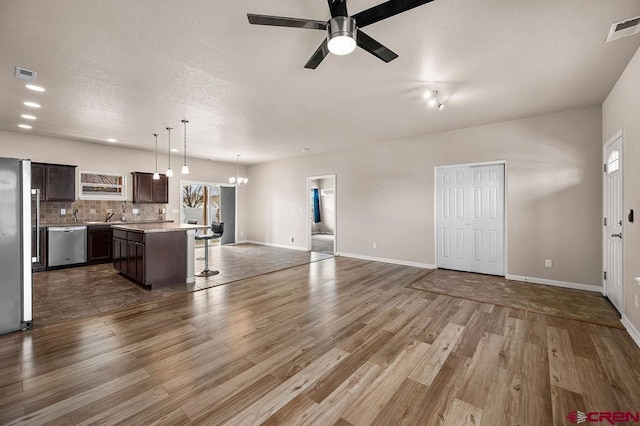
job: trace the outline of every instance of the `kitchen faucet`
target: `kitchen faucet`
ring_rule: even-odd
[[[111,212],[113,213],[107,213],[105,220],[105,222],[109,222],[110,219],[114,216],[115,216],[115,213]]]

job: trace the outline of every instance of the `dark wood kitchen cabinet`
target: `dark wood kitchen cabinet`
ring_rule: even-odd
[[[113,238],[114,252],[113,259],[113,265],[116,270],[132,280],[151,288],[155,288],[185,282],[187,269],[186,257],[187,241],[186,232],[142,232],[127,231],[120,229],[113,229]]]
[[[104,226],[89,226],[87,232],[87,260],[89,264],[111,263],[113,259],[113,231],[110,225],[106,225]]]
[[[132,172],[133,178],[133,203],[145,203],[168,204],[168,177],[165,175],[160,175],[160,180],[153,180],[153,173],[136,172]]]
[[[40,189],[40,201],[75,201],[75,184],[76,166],[55,164],[39,163],[32,163],[32,188]]]
[[[113,265],[116,270],[123,274],[128,275],[128,264],[127,245],[126,232],[114,230],[113,235]]]
[[[145,247],[143,234],[128,232],[120,230],[113,230],[113,264],[115,269],[126,276],[140,283],[145,283]]]

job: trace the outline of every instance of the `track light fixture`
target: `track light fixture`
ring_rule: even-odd
[[[438,108],[436,109],[441,110],[444,108],[444,104],[443,104],[439,101],[437,97],[438,95],[438,91],[436,90],[426,90],[425,92],[425,96],[428,100],[428,105],[431,107]]]

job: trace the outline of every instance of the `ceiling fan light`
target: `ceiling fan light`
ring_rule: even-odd
[[[439,104],[439,100],[438,102],[437,98],[433,97],[434,98],[429,99],[428,104],[431,107],[437,107]]]
[[[440,103],[439,103],[437,107],[438,109],[439,110],[440,110],[444,109],[444,105]]]
[[[355,50],[356,46],[356,41],[351,37],[347,35],[341,35],[329,39],[328,44],[329,51],[335,55],[340,55],[338,56],[346,55],[351,53]]]
[[[327,27],[328,35],[328,48],[330,52],[336,55],[346,55],[352,53],[356,47],[356,34],[357,28],[354,18],[342,16],[338,16],[331,19]]]

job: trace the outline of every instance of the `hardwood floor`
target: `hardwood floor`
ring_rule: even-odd
[[[0,424],[287,424],[354,425],[367,424],[528,425],[569,424],[566,415],[572,411],[640,411],[640,350],[623,330],[405,287],[426,274],[422,269],[345,258],[333,258],[193,293],[180,294],[114,313],[109,313],[0,337]]]
[[[154,301],[180,293],[186,293],[225,284],[247,278],[331,257],[323,253],[315,253],[250,244],[226,245],[214,245],[209,247],[211,267],[219,271],[218,275],[206,277],[196,277],[195,283],[190,284],[182,283],[151,290],[135,283],[117,272],[111,264],[106,264],[68,268],[37,273],[33,277],[33,307],[35,328],[59,323],[74,319],[117,311],[121,309]],[[196,260],[195,267],[196,273],[204,269],[204,260]],[[204,256],[204,246],[196,250],[196,256],[200,255]]]

